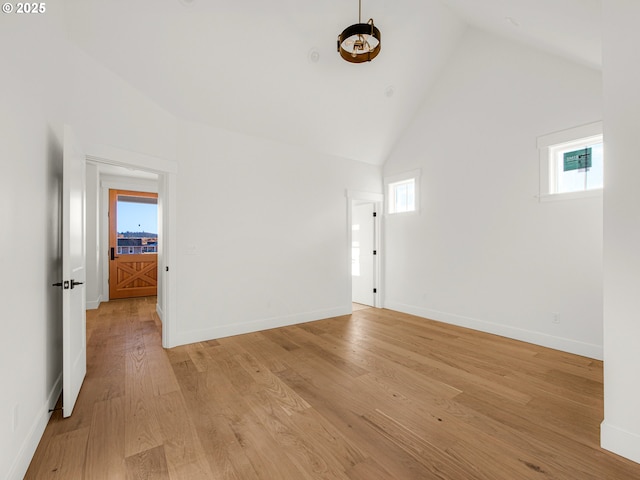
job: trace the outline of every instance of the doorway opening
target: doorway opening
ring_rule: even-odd
[[[351,270],[352,282],[352,303],[371,307],[375,306],[375,295],[377,291],[374,275],[375,271],[375,256],[377,255],[375,237],[375,205],[371,203],[353,205],[351,227],[352,233],[351,252],[352,266]]]
[[[137,192],[154,193],[157,207],[157,260],[156,310],[162,325],[162,343],[165,348],[173,348],[176,337],[174,318],[176,306],[176,286],[173,261],[176,257],[175,251],[176,199],[176,182],[177,164],[173,161],[103,145],[91,145],[86,155],[87,162],[98,166],[100,171],[97,188],[100,199],[100,207],[96,213],[99,225],[99,235],[97,261],[99,265],[97,277],[102,292],[101,296],[104,301],[110,299],[108,283],[111,252],[109,246],[109,223],[107,214],[109,202],[109,189]]]
[[[382,195],[362,192],[348,192],[348,217],[349,221],[348,230],[350,257],[350,268],[351,286],[350,293],[352,305],[352,311],[375,307],[382,308],[381,293],[381,272],[380,263],[381,253],[380,230],[380,218],[379,213],[382,209]]]
[[[109,196],[109,299],[131,298],[157,295],[158,271],[158,263],[157,258],[159,233],[158,224],[158,197],[157,193],[110,189]]]

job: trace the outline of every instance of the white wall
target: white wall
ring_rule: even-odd
[[[60,249],[60,194],[62,169],[61,124],[55,124],[47,118],[46,110],[60,104],[53,96],[45,102],[43,89],[33,76],[38,68],[30,68],[29,62],[37,63],[45,68],[53,61],[40,51],[48,49],[46,44],[37,49],[36,45],[55,30],[55,17],[35,18],[30,24],[24,17],[4,15],[0,32],[0,44],[14,46],[3,53],[0,81],[0,161],[4,173],[0,177],[0,220],[2,227],[0,238],[0,260],[3,271],[0,281],[0,316],[4,329],[0,342],[0,360],[4,393],[0,400],[0,478],[22,478],[48,418],[47,410],[56,400],[61,388],[61,292],[50,284],[61,280]],[[46,77],[54,86],[60,82],[56,71]]]
[[[67,78],[68,102],[64,110],[65,122],[73,126],[82,142],[87,145],[103,144],[163,159],[174,160],[176,155],[177,122],[174,116],[158,106],[115,74],[96,62],[72,44],[64,44],[68,48],[70,59],[69,74]]]
[[[3,45],[13,45],[3,58],[0,80],[3,168],[11,174],[2,177],[2,203],[3,241],[2,316],[8,328],[0,343],[2,364],[14,367],[3,371],[3,385],[7,393],[2,397],[0,425],[0,477],[22,478],[49,417],[48,412],[60,393],[61,347],[60,291],[50,286],[60,275],[59,223],[62,125],[69,122],[85,145],[102,145],[170,160],[179,159],[178,174],[171,173],[169,181],[177,183],[177,208],[169,214],[176,220],[178,257],[169,274],[179,276],[174,328],[176,344],[350,312],[349,261],[346,189],[380,193],[380,168],[189,123],[179,123],[174,118],[66,40],[63,30],[64,19],[57,5],[48,6],[47,15],[36,18],[5,16],[0,36]]]
[[[5,328],[0,342],[3,394],[0,400],[0,478],[18,479],[23,477],[49,417],[48,410],[57,400],[61,387],[61,291],[50,284],[60,280],[60,197],[63,123],[71,123],[83,142],[111,144],[134,151],[170,158],[175,157],[176,123],[174,119],[116,76],[100,66],[77,48],[69,44],[61,30],[64,24],[60,4],[47,4],[47,15],[3,15],[0,33],[0,44],[11,47],[3,50],[0,80],[0,160],[4,174],[0,176],[0,220],[2,224],[0,252],[3,274],[0,280],[0,317]]]
[[[60,144],[21,75],[11,65],[3,65],[0,77],[0,160],[3,173],[0,177],[0,220],[2,227],[0,238],[0,261],[3,273],[0,277],[0,316],[4,330],[0,340],[0,359],[3,393],[0,397],[0,477],[4,478],[13,470],[13,478],[21,478],[33,452],[27,440],[38,440],[47,418],[45,409],[55,401],[60,388],[61,354],[61,292],[50,285],[60,280],[60,224],[59,213],[62,159]]]
[[[640,149],[640,54],[638,50],[640,35],[637,25],[640,14],[640,3],[629,0],[604,0],[603,26],[604,38],[603,58],[604,80],[604,124],[607,160],[605,164],[604,233],[604,313],[605,417],[601,431],[602,446],[639,463],[640,461],[640,357],[640,273],[640,257],[638,250],[640,243],[640,190],[637,183],[640,173],[639,153]]]
[[[347,189],[381,193],[380,167],[306,151],[293,147],[191,123],[181,123],[179,142],[179,168],[177,178],[177,294],[176,343],[186,343],[348,313],[351,307],[350,290],[350,253],[347,247]]]
[[[418,215],[386,217],[386,307],[597,358],[602,356],[602,198],[542,203],[538,200],[539,165],[536,137],[601,119],[601,73],[470,28],[415,121],[393,151],[384,168],[385,176],[421,168],[421,209]],[[552,312],[559,313],[560,324],[552,324]]]

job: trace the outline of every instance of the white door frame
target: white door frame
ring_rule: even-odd
[[[92,145],[85,148],[87,160],[93,162],[133,168],[158,174],[158,202],[161,213],[159,229],[160,230],[158,263],[159,273],[159,301],[157,305],[158,314],[162,322],[162,344],[164,348],[170,348],[175,345],[176,273],[176,234],[175,230],[176,220],[176,185],[177,163],[170,160],[129,151],[110,146],[98,145]]]
[[[374,308],[384,308],[384,292],[382,263],[383,249],[382,239],[383,217],[383,204],[384,198],[383,194],[359,191],[346,190],[347,204],[347,246],[348,258],[347,269],[349,281],[348,284],[349,305],[351,306],[352,300],[352,266],[351,262],[352,236],[352,215],[354,203],[370,203],[374,204],[377,215],[374,220],[374,247],[377,253],[374,258],[374,271],[373,275],[374,287],[378,291],[374,296]]]

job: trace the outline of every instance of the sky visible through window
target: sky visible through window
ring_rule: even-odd
[[[139,232],[158,233],[157,220],[157,204],[149,204],[118,201],[117,208],[117,229],[118,233],[131,232]]]
[[[414,211],[415,209],[415,179],[411,179],[389,184],[389,193],[391,200],[390,209],[390,213],[398,213]]]

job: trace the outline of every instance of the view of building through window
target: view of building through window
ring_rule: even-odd
[[[134,201],[118,200],[117,205],[117,236],[118,254],[132,254],[157,253],[158,223],[157,199],[153,198],[141,198]]]
[[[587,142],[583,145],[574,144],[552,148],[554,166],[552,170],[555,181],[555,193],[567,193],[599,189],[603,188],[603,145],[601,137]]]
[[[543,201],[551,201],[555,199],[575,199],[587,196],[601,195],[604,187],[604,140],[602,122],[595,122],[540,136],[536,139],[539,153],[539,178],[540,182],[539,199]]]

